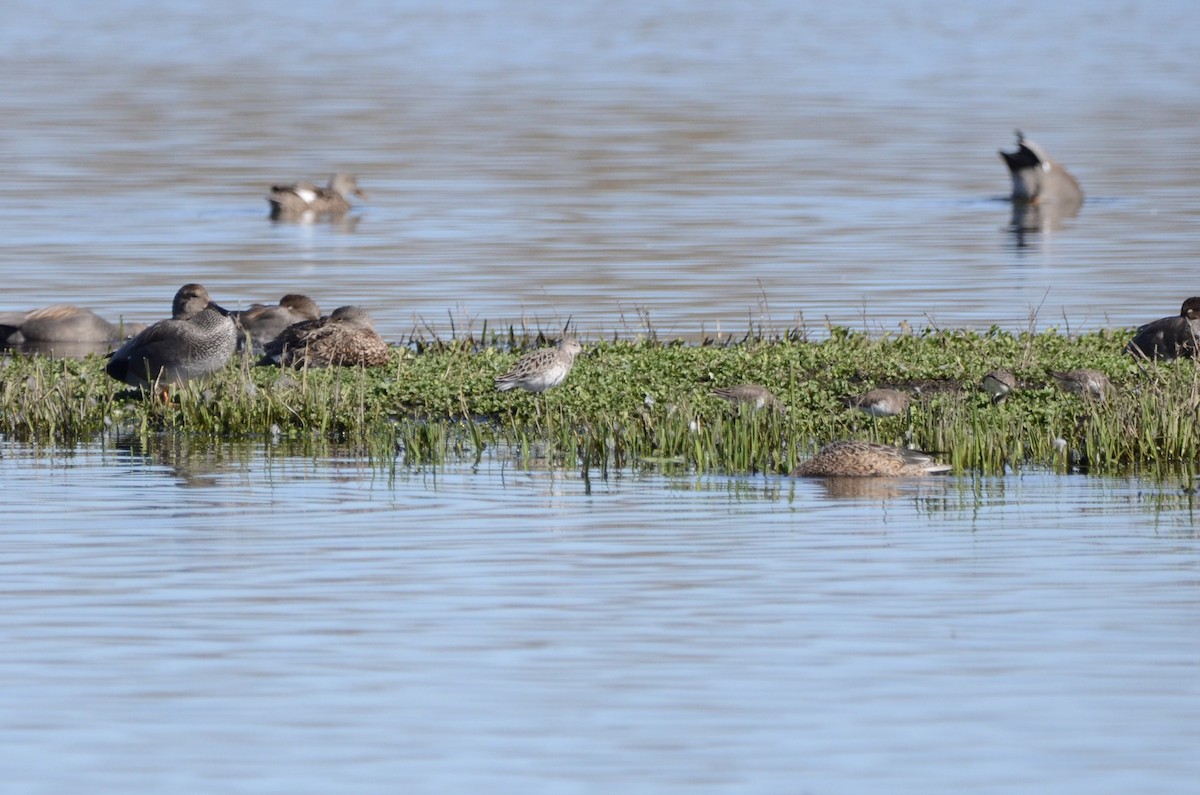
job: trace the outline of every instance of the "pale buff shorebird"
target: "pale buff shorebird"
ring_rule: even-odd
[[[132,386],[146,388],[152,385],[178,384],[213,373],[225,367],[235,353],[238,336],[237,327],[228,312],[213,302],[205,288],[198,284],[188,284],[179,289],[173,301],[172,318],[155,323],[133,337],[111,355],[105,369],[110,376]]]
[[[561,384],[572,369],[575,357],[582,351],[582,347],[578,341],[570,337],[564,337],[556,347],[539,349],[524,355],[504,374],[495,379],[495,388],[502,392],[517,388],[536,393],[541,393]]]
[[[899,390],[887,388],[878,388],[869,391],[862,395],[849,397],[844,400],[848,406],[864,412],[874,417],[889,417],[901,414],[909,408],[911,400],[908,394]]]
[[[327,187],[320,187],[307,183],[273,186],[267,198],[271,208],[270,215],[271,219],[283,219],[298,220],[327,216],[334,217],[343,215],[351,208],[350,195],[366,199],[366,194],[360,189],[354,176],[339,172],[332,177]]]
[[[743,384],[729,387],[720,387],[712,390],[709,394],[735,405],[744,405],[756,410],[767,408],[780,413],[785,413],[786,409],[780,400],[767,388],[757,384]]]
[[[316,320],[305,321],[291,325],[264,347],[264,355],[259,364],[277,364],[288,367],[311,367],[346,366],[379,367],[387,365],[390,359],[390,348],[375,330],[373,320],[367,311],[357,306],[342,306],[329,315]]]
[[[816,477],[915,477],[946,473],[951,470],[951,465],[937,463],[931,455],[924,452],[877,443],[842,440],[825,445],[811,458],[799,464],[792,474],[797,476]]]
[[[1014,374],[1007,370],[999,369],[987,373],[983,378],[980,385],[982,389],[990,395],[993,403],[998,404],[1002,403],[1010,393],[1016,390],[1017,382]]]
[[[1089,368],[1082,368],[1064,372],[1051,370],[1046,371],[1058,384],[1065,391],[1101,401],[1105,400],[1112,388],[1111,384],[1107,375],[1101,371]]]
[[[1192,297],[1185,300],[1178,315],[1164,318],[1139,326],[1136,334],[1126,347],[1126,351],[1134,356],[1169,360],[1181,357],[1196,357],[1200,352],[1200,297]]]

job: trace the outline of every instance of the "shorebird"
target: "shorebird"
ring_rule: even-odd
[[[366,367],[386,366],[390,358],[390,349],[374,328],[373,318],[364,310],[356,306],[342,306],[328,316],[291,325],[264,347],[264,356],[259,363],[295,367],[359,366]]]
[[[981,388],[990,395],[994,404],[1002,403],[1010,393],[1017,388],[1017,382],[1015,376],[1008,370],[999,369],[991,371],[984,376],[981,382]]]
[[[1190,297],[1183,302],[1179,315],[1164,318],[1139,326],[1136,334],[1126,347],[1126,351],[1135,356],[1164,359],[1172,359],[1182,356],[1196,357],[1200,352],[1200,297]]]
[[[561,384],[572,369],[575,357],[582,351],[582,347],[578,341],[570,337],[563,337],[556,347],[539,349],[526,354],[522,357],[504,374],[495,379],[495,388],[502,392],[517,388],[536,393],[541,393]]]
[[[68,304],[59,304],[24,312],[0,312],[0,343],[7,344],[63,342],[80,343],[101,343],[121,340],[143,329],[142,324],[114,324],[102,318],[93,311]]]
[[[278,336],[289,326],[306,321],[318,320],[321,316],[317,304],[306,296],[298,294],[285,294],[276,305],[253,304],[247,309],[230,313],[249,337],[252,345],[255,349],[260,349]]]
[[[780,400],[767,388],[757,384],[742,384],[729,387],[720,387],[712,390],[709,394],[722,399],[734,405],[746,405],[756,410],[769,408],[777,412],[785,412],[786,409]]]
[[[366,200],[366,195],[358,186],[356,178],[349,174],[339,172],[332,177],[327,187],[318,187],[308,183],[273,186],[267,199],[271,206],[270,217],[274,219],[286,218],[295,219],[324,216],[338,216],[347,212],[351,207],[349,197],[353,195]]]
[[[237,346],[238,330],[228,312],[212,302],[207,290],[199,284],[187,284],[180,288],[173,300],[172,318],[156,322],[133,337],[111,355],[105,369],[110,376],[132,386],[146,388],[153,384],[179,384],[191,379],[208,375],[223,368],[230,360]]]
[[[1110,381],[1106,374],[1098,370],[1087,368],[1082,368],[1064,372],[1051,370],[1046,371],[1059,385],[1064,391],[1103,401],[1107,396],[1108,392],[1112,389]]]
[[[798,476],[823,477],[898,477],[923,476],[948,472],[952,466],[936,462],[932,456],[924,452],[877,443],[841,440],[825,445],[811,458],[799,464],[792,474]]]
[[[887,388],[872,389],[863,395],[849,397],[845,399],[848,406],[864,412],[874,417],[887,417],[899,415],[907,410],[910,405],[911,400],[908,394],[899,390]]]
[[[1011,197],[1014,203],[1025,203],[1039,205],[1054,205],[1066,212],[1077,209],[1083,203],[1084,195],[1077,181],[1061,164],[1049,157],[1041,147],[1024,137],[1021,131],[1017,130],[1017,150],[1011,153],[1000,151],[1000,155],[1008,166],[1012,181]]]

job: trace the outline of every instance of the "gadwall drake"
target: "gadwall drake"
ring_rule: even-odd
[[[784,412],[785,408],[780,400],[767,388],[757,384],[742,384],[734,386],[713,389],[709,394],[735,405],[745,405],[757,410],[768,408],[777,412]]]
[[[951,466],[938,463],[929,453],[877,443],[842,440],[830,443],[823,447],[811,458],[799,464],[792,475],[815,477],[899,477],[922,476],[945,473],[951,470]]]
[[[309,217],[330,216],[339,216],[347,212],[351,207],[349,197],[353,195],[366,200],[366,195],[358,186],[355,176],[339,172],[332,177],[327,187],[318,187],[308,183],[273,186],[267,199],[271,207],[270,215],[271,219],[288,218],[296,219]]]
[[[391,349],[375,330],[373,320],[367,311],[357,306],[343,306],[324,317],[291,325],[264,347],[264,356],[260,364],[275,364],[291,367],[308,367],[349,366],[378,367],[388,365]]]
[[[984,376],[980,385],[982,389],[990,395],[993,403],[998,404],[1003,402],[1009,394],[1017,388],[1017,382],[1014,374],[1007,370],[1000,369],[991,371]]]
[[[0,341],[5,344],[66,342],[75,343],[102,343],[119,341],[145,328],[140,324],[114,324],[102,318],[90,310],[67,304],[60,304],[24,312],[0,312]]]
[[[131,386],[145,388],[153,384],[179,384],[188,380],[208,375],[225,367],[235,353],[238,337],[237,327],[227,311],[212,302],[207,290],[199,284],[186,284],[176,294],[173,301],[172,319],[156,322],[135,336],[113,353],[105,369],[110,376]]]
[[[561,384],[572,369],[575,357],[582,351],[582,347],[576,339],[569,337],[563,337],[556,347],[539,349],[526,354],[517,361],[507,372],[495,379],[495,388],[502,392],[517,388],[536,393],[541,393]]]
[[[1040,146],[1024,137],[1021,131],[1017,130],[1017,150],[1011,153],[1000,151],[1000,155],[1008,166],[1012,180],[1012,190],[1011,197],[1014,202],[1041,205],[1054,205],[1064,212],[1077,208],[1083,203],[1083,193],[1076,179],[1059,163],[1051,158]]]
[[[1081,368],[1068,371],[1061,371],[1047,370],[1047,374],[1051,376],[1064,391],[1085,397],[1103,401],[1112,389],[1108,376],[1101,371],[1089,368]]]
[[[1160,319],[1139,327],[1136,334],[1126,347],[1126,351],[1135,356],[1164,359],[1172,359],[1183,356],[1196,356],[1200,350],[1200,297],[1190,297],[1183,302],[1179,315]]]
[[[307,296],[296,294],[285,294],[276,305],[254,304],[245,310],[230,312],[248,337],[254,350],[260,350],[268,343],[276,338],[289,326],[307,321],[318,320],[321,316],[317,304]]]
[[[899,390],[888,388],[876,388],[861,395],[844,398],[846,405],[864,412],[874,417],[889,417],[898,415],[904,412],[909,408],[911,400],[908,394]]]

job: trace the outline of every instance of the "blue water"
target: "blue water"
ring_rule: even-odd
[[[3,490],[0,757],[5,793],[613,792],[1191,792],[1200,778],[1200,546],[1190,485],[1045,474],[838,486],[772,477],[734,478],[623,471],[606,480],[520,469],[492,450],[480,466],[393,470],[384,463],[165,439],[136,454],[107,439],[69,450],[0,443]],[[571,317],[584,338],[646,330],[685,336],[835,323],[881,332],[900,324],[1078,330],[1135,324],[1171,313],[1196,289],[1200,67],[1191,3],[1029,3],[551,2],[103,3],[7,3],[0,31],[0,145],[7,156],[0,186],[0,311],[68,301],[144,323],[164,316],[179,285],[198,280],[229,308],[305,291],[325,308],[362,303],[388,339],[518,323],[559,329]],[[1008,177],[995,151],[1012,147],[1017,126],[1069,167],[1089,197],[1077,217],[1021,236],[1009,230]],[[271,224],[263,196],[271,183],[324,179],[337,168],[355,172],[371,197],[341,224]]]

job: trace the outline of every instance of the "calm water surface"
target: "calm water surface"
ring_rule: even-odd
[[[170,443],[138,455],[112,447],[51,450],[0,443],[3,491],[0,754],[6,792],[870,792],[1190,792],[1200,778],[1200,562],[1193,504],[1172,484],[1045,475],[840,488],[791,480],[620,474],[607,482],[504,466],[389,472],[355,460],[294,457],[259,450],[180,454]],[[69,301],[141,322],[164,317],[179,285],[198,280],[230,308],[301,290],[326,307],[362,303],[387,338],[519,322],[555,327],[572,317],[584,337],[646,328],[683,335],[832,322],[880,332],[899,324],[1020,328],[1127,326],[1172,312],[1193,292],[1200,244],[1200,60],[1193,3],[842,2],[429,2],[49,3],[13,0],[1,26],[0,311]],[[1078,217],[1020,237],[1009,230],[1008,177],[995,150],[1012,146],[1017,126],[1068,165],[1089,195]],[[270,224],[263,196],[273,182],[324,178],[336,168],[356,172],[372,197],[341,224]]]
[[[1195,717],[1200,706],[1200,549],[1194,502],[1174,488],[1130,481],[1044,475],[889,484],[846,496],[817,481],[646,475],[587,482],[575,474],[520,471],[492,459],[479,468],[388,472],[352,460],[288,458],[262,451],[139,454],[97,447],[55,452],[8,446],[0,450],[0,476],[6,484],[0,676],[7,684],[0,759],[13,792],[614,791],[951,791],[1184,792],[1200,774]]]
[[[301,2],[288,5],[251,0],[225,8],[179,1],[146,5],[112,0],[77,9],[17,1],[0,29],[0,140],[8,157],[0,191],[0,310],[72,301],[143,322],[165,316],[178,285],[199,280],[230,307],[306,291],[325,307],[362,302],[391,340],[431,323],[439,330],[522,321],[554,327],[572,316],[584,335],[653,327],[679,334],[831,322],[884,331],[898,324],[1024,328],[1039,307],[1039,327],[1131,325],[1169,313],[1194,291],[1200,242],[1199,50],[1191,33],[1196,14],[1191,2],[936,3],[656,2]],[[1089,196],[1079,216],[1051,232],[1016,236],[1006,230],[1008,176],[996,152],[1011,145],[1018,126],[1073,169]],[[324,178],[337,167],[358,173],[372,200],[342,225],[271,225],[263,195],[275,182]]]

